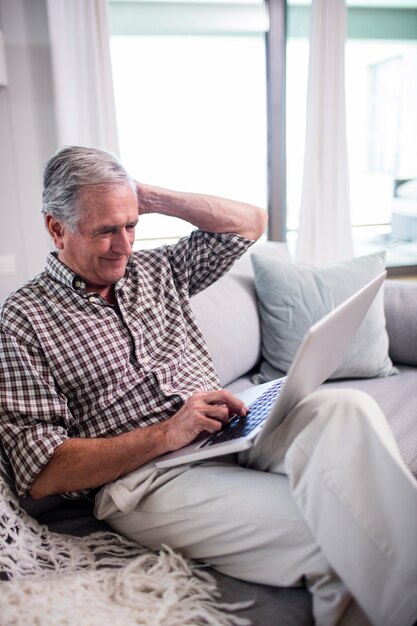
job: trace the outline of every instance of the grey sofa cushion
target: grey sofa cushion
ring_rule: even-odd
[[[385,282],[385,305],[386,325],[390,340],[390,344],[389,349],[391,358],[394,362],[408,365],[417,365],[417,282],[409,281],[389,280]]]
[[[308,328],[385,269],[385,253],[374,254],[319,268],[303,264],[287,263],[255,254],[252,256],[255,272],[255,283],[260,305],[262,344],[262,361],[260,374],[256,376],[255,382],[260,383],[276,378],[287,372],[298,348]],[[331,378],[356,378],[380,376],[386,376],[396,372],[388,354],[388,337],[385,326],[383,289],[377,295],[340,365]]]
[[[389,423],[396,439],[403,460],[417,479],[417,367],[399,366],[399,375],[391,377],[356,380],[336,381],[327,381],[323,387],[339,387],[359,389],[368,393],[376,400]]]
[[[206,342],[221,383],[223,387],[252,370],[259,361],[261,340],[259,314],[254,284],[254,275],[250,257],[254,253],[278,259],[291,260],[286,244],[266,242],[254,245],[237,261],[229,272],[214,284],[192,298],[191,303],[193,311]]]
[[[359,389],[366,392],[376,400],[388,421],[396,439],[402,457],[405,463],[417,479],[417,439],[416,435],[417,427],[417,368],[409,366],[399,365],[399,375],[385,378],[337,380],[328,381],[322,385],[322,389],[330,387]],[[237,395],[254,384],[248,376],[244,376],[230,384],[227,388]]]
[[[191,305],[199,326],[202,331],[207,345],[222,386],[241,376],[247,371],[253,368],[259,359],[260,351],[260,326],[254,289],[253,281],[245,270],[240,271],[238,267],[230,271],[214,284],[192,298]]]

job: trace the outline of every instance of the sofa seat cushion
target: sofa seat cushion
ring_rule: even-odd
[[[417,422],[417,368],[398,365],[399,374],[388,378],[358,379],[352,379],[328,381],[321,386],[321,388],[331,387],[336,388],[351,388],[365,391],[374,398],[387,418],[396,439],[402,457],[406,465],[417,479],[417,439],[415,435]],[[247,389],[254,387],[253,378],[246,375],[234,381],[226,387],[233,393],[240,395]]]
[[[365,391],[375,399],[386,416],[394,434],[402,457],[405,463],[417,479],[417,439],[416,435],[417,419],[417,369],[412,367],[399,365],[399,375],[386,378],[328,381],[322,386],[353,388]]]

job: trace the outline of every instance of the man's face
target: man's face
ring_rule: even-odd
[[[111,286],[118,280],[124,276],[126,264],[131,253],[135,234],[135,229],[138,219],[138,206],[136,194],[128,184],[97,187],[93,186],[84,188],[81,193],[80,202],[83,217],[79,225],[77,233],[72,233],[60,223],[60,234],[53,233],[55,244],[59,252],[59,259],[77,274],[83,278],[89,288],[98,289]],[[50,232],[52,227],[48,225]]]

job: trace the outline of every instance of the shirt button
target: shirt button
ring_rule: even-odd
[[[80,280],[76,279],[74,282],[74,286],[77,290],[78,289],[80,288],[82,284]]]

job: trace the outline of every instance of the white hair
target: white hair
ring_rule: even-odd
[[[114,185],[129,184],[136,193],[136,188],[133,180],[119,161],[112,153],[97,149],[77,146],[68,146],[59,150],[46,164],[43,175],[42,214],[51,214],[55,219],[64,223],[70,231],[77,232],[82,216],[81,208],[79,204],[80,194],[83,188],[95,185]]]

